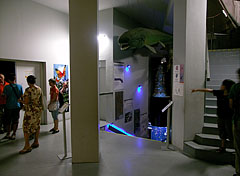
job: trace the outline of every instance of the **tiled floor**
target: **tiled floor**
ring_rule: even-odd
[[[60,161],[56,155],[63,153],[63,147],[62,130],[57,134],[53,135],[47,131],[51,128],[51,125],[41,127],[40,147],[25,155],[19,155],[18,152],[23,146],[23,137],[21,129],[18,132],[17,141],[0,142],[0,176],[81,176],[178,176],[231,176],[234,172],[234,168],[229,165],[214,165],[190,158],[176,151],[167,151],[162,143],[148,140],[100,132],[100,164],[71,164],[71,159]],[[70,140],[69,129],[68,131],[68,147],[70,143],[69,138]],[[68,122],[68,129],[70,128],[69,121]]]

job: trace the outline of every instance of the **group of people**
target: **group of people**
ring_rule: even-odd
[[[219,132],[219,134],[221,141],[221,145],[217,151],[218,152],[226,152],[226,141],[227,139],[234,144],[235,152],[236,152],[235,159],[235,166],[236,174],[233,175],[236,176],[240,176],[240,67],[237,71],[238,77],[239,79],[239,83],[235,83],[235,82],[229,79],[224,80],[222,83],[220,90],[215,90],[206,88],[204,89],[193,89],[192,92],[206,92],[213,93],[213,95],[217,97],[217,120]]]
[[[36,77],[32,75],[27,76],[27,82],[29,87],[26,88],[24,94],[22,86],[16,83],[16,77],[14,74],[10,74],[8,78],[8,82],[6,82],[3,74],[0,74],[0,133],[2,134],[6,132],[4,139],[16,140],[16,132],[18,128],[19,118],[19,113],[21,109],[25,111],[24,115],[23,124],[23,129],[25,144],[23,148],[19,153],[24,154],[32,151],[33,148],[39,147],[39,143],[38,138],[39,138],[41,117],[44,106],[43,93],[40,87],[36,85]],[[50,91],[50,101],[48,105],[48,108],[52,115],[54,122],[54,127],[49,131],[54,134],[59,132],[58,125],[58,103],[59,91],[56,85],[56,79],[49,79]],[[34,135],[34,141],[30,146],[29,137]]]

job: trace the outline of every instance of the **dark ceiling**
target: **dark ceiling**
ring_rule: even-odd
[[[165,32],[172,34],[173,32],[173,0],[125,0],[129,3],[119,6],[115,6],[115,8],[146,27],[154,29],[158,29]],[[234,23],[234,19],[232,19],[232,16],[228,14],[228,17],[225,16],[222,11],[226,7],[220,3],[224,2],[221,0],[208,0],[207,7],[207,31],[210,49],[223,48],[240,48],[240,30],[237,23]]]
[[[228,34],[234,30],[236,29],[234,24],[230,19],[230,17],[225,17],[225,16],[222,11],[223,9],[222,5],[219,2],[219,0],[208,0],[207,11],[207,33],[215,33],[219,34],[223,33],[224,34]]]

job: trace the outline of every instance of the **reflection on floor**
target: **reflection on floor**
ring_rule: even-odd
[[[18,132],[17,139],[14,141],[0,142],[0,175],[3,176],[80,176],[175,176],[179,175],[184,176],[226,176],[234,174],[234,168],[229,165],[214,165],[190,158],[176,151],[170,151],[166,150],[164,144],[156,141],[152,141],[144,139],[103,132],[100,132],[100,164],[71,164],[71,159],[60,161],[56,155],[63,153],[63,137],[61,128],[60,133],[54,134],[49,133],[48,131],[53,125],[41,126],[40,147],[25,155],[19,155],[18,152],[23,146],[23,137],[21,129]],[[70,124],[68,119],[67,127],[68,131],[67,135],[68,139],[68,148],[70,148]],[[4,135],[0,135],[1,139]]]

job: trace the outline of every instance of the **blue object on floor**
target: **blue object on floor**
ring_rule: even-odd
[[[154,140],[160,141],[162,142],[166,142],[167,136],[167,127],[163,127],[151,126],[152,127],[151,134],[151,139]]]

